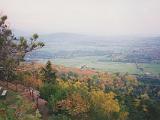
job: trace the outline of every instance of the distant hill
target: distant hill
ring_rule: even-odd
[[[155,60],[157,60],[156,61],[160,59],[160,50],[159,52],[160,46],[160,37],[128,37],[124,36],[116,37],[110,37],[92,36],[80,34],[70,33],[55,33],[51,34],[45,35],[40,35],[40,40],[44,42],[45,43],[45,47],[40,50],[37,51],[32,54],[32,58],[42,59],[51,58],[49,59],[56,58],[69,58],[87,56],[107,56],[107,58],[104,57],[101,61],[105,61],[110,58],[110,60],[118,61],[123,62],[149,62]]]

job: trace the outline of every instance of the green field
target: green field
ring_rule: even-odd
[[[137,69],[135,64],[133,63],[129,63],[115,62],[111,62],[105,61],[107,62],[101,62],[97,60],[101,57],[93,56],[89,56],[87,57],[78,57],[70,59],[60,59],[60,58],[52,60],[53,63],[59,65],[63,65],[69,67],[75,67],[79,68],[83,65],[85,65],[90,68],[95,68],[93,69],[99,70],[111,72],[115,73],[116,72],[126,73],[127,72],[131,74],[139,74],[150,73],[154,75],[158,75],[160,72],[160,64],[138,64],[140,67],[144,69],[144,72],[141,71]]]

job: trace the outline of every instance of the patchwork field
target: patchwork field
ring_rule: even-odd
[[[142,71],[138,69],[137,68],[135,63],[131,63],[115,62],[108,62],[110,61],[102,62],[101,62],[97,60],[101,57],[95,56],[90,56],[88,57],[78,57],[70,59],[66,59],[58,58],[53,60],[52,58],[51,60],[54,64],[67,66],[68,67],[75,67],[80,68],[85,65],[88,69],[94,69],[102,71],[106,71],[116,73],[116,72],[127,73],[127,72],[131,74],[145,74],[143,73],[157,75],[160,73],[160,64],[154,64],[144,63],[146,64],[139,63],[138,66],[144,69]],[[40,62],[44,62],[44,63],[48,60],[40,60]]]

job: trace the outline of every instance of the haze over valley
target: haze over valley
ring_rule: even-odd
[[[160,37],[144,37],[122,36],[115,36],[109,37],[99,36],[70,33],[53,33],[55,34],[41,35],[40,38],[45,44],[45,47],[26,56],[26,60],[34,60],[42,62],[49,60],[53,61],[53,63],[72,67],[76,67],[80,68],[84,65],[90,69],[94,69],[107,71],[114,72],[128,72],[134,74],[151,74],[158,75],[160,72]]]

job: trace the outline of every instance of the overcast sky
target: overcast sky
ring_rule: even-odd
[[[90,34],[103,35],[160,35],[160,0],[0,0],[0,11],[3,11],[3,13],[7,14],[12,28],[15,28],[24,31],[38,32],[42,33],[65,32],[69,32]]]

